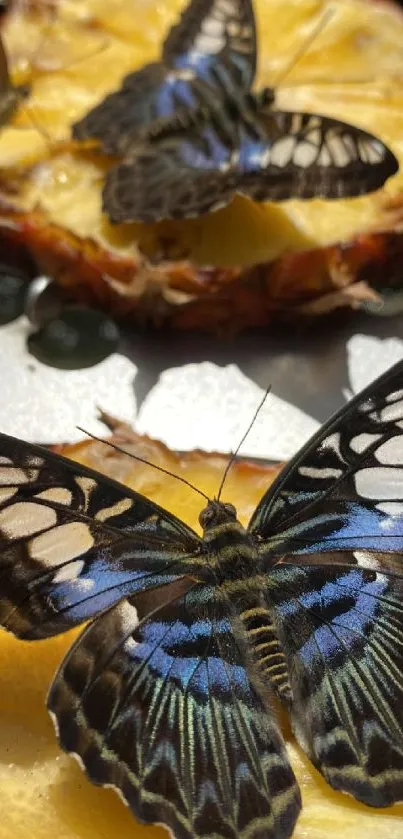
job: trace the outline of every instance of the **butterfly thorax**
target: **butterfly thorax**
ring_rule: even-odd
[[[199,519],[200,523],[203,528],[203,540],[208,552],[210,569],[212,569],[217,587],[230,596],[229,586],[232,586],[235,598],[237,590],[237,581],[250,580],[259,574],[259,559],[255,544],[251,537],[238,520],[235,507],[231,505],[213,499],[201,513]]]

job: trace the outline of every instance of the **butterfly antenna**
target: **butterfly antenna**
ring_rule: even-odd
[[[132,453],[116,444],[98,437],[90,432],[77,425],[77,429],[96,441],[106,445],[121,453],[122,453],[140,462],[153,468],[166,475],[179,481],[184,484],[209,502],[211,499],[202,491],[196,487],[190,482],[184,478],[146,459]]]
[[[308,37],[296,52],[287,66],[279,75],[272,85],[273,89],[276,89],[281,86],[285,79],[295,67],[303,56],[307,53],[311,45],[328,24],[335,14],[335,9],[328,9],[321,18]]]
[[[265,392],[265,393],[258,406],[247,429],[239,443],[235,451],[231,455],[225,469],[219,488],[217,496],[217,501],[219,501],[221,496],[222,491],[229,472],[238,454],[240,449],[254,424],[256,419],[268,396],[271,390],[271,385],[269,385]]]

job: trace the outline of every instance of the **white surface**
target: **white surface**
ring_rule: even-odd
[[[137,369],[131,361],[118,354],[114,354],[104,361],[89,369],[69,371],[59,370],[43,365],[26,351],[28,323],[24,317],[0,329],[0,372],[1,376],[0,407],[0,431],[31,441],[50,443],[81,440],[84,435],[75,428],[78,424],[95,434],[105,434],[105,426],[96,419],[98,407],[132,423],[136,413],[136,407],[133,384]]]
[[[139,368],[125,356],[116,354],[92,368],[78,371],[62,371],[45,366],[28,354],[26,347],[28,323],[24,317],[0,330],[0,373],[1,377],[0,430],[28,440],[46,443],[76,441],[84,436],[77,429],[77,424],[96,434],[105,435],[105,427],[96,419],[98,407],[133,424],[140,431],[162,440],[175,449],[233,450],[242,438],[263,395],[263,390],[234,364],[223,366],[208,361],[169,367],[169,351],[166,360],[167,366],[146,396],[137,416],[134,383]],[[272,459],[289,459],[319,426],[318,420],[271,392],[241,450],[241,454]],[[347,361],[346,386],[336,396],[339,405],[403,357],[403,341],[397,338],[380,339],[374,336],[356,334],[338,349],[338,358],[341,352]],[[287,370],[300,371],[299,356],[289,356]],[[318,390],[325,406],[329,396],[318,382]],[[285,356],[279,354],[275,361],[280,365]],[[313,361],[311,378],[315,379],[315,361]],[[329,380],[329,392],[334,393],[334,385]],[[142,352],[146,363],[148,353]]]
[[[245,432],[264,393],[260,387],[244,375],[235,364],[223,368],[209,362],[191,364],[165,371],[157,384],[145,399],[135,427],[161,439],[174,449],[201,448],[208,451],[223,451],[234,450]],[[296,450],[320,425],[317,421],[270,392],[243,446],[240,453],[272,459],[285,459],[291,456]]]
[[[383,373],[391,366],[403,359],[403,341],[394,337],[383,339],[368,335],[356,334],[347,342],[347,359],[351,391],[354,395],[364,388],[372,381]]]

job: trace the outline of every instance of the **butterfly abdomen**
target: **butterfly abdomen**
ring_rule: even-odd
[[[269,682],[281,701],[286,705],[290,703],[292,696],[286,660],[277,634],[275,625],[268,609],[263,606],[258,605],[254,607],[245,609],[240,616],[246,630],[248,645],[251,650],[260,673],[265,682]]]

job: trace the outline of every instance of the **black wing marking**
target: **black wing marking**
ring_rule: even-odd
[[[0,575],[2,591],[0,602],[0,624],[19,637],[38,638],[62,632],[111,606],[128,593],[160,585],[195,570],[192,561],[201,550],[200,538],[183,523],[144,497],[115,482],[45,450],[0,434]]]
[[[181,218],[200,215],[227,205],[237,192],[259,201],[317,197],[338,198],[362,194],[379,188],[399,168],[395,157],[384,144],[368,133],[338,121],[314,115],[272,112],[261,119],[247,109],[235,116],[231,111],[232,105],[228,104],[226,112],[224,108],[182,130],[163,130],[146,144],[136,147],[121,164],[112,167],[107,176],[103,194],[103,207],[112,223],[140,220],[147,222],[168,218]]]
[[[347,792],[367,804],[381,808],[403,799],[403,392],[403,362],[399,363],[369,386],[330,420],[293,460],[259,504],[248,529],[258,538],[261,559],[267,570],[266,598],[287,664],[293,726],[301,746],[333,787]]]
[[[276,554],[298,554],[347,550],[370,551],[403,551],[403,435],[401,426],[403,419],[403,362],[399,362],[331,418],[295,457],[270,488],[259,504],[249,524],[249,529],[261,542],[261,551],[272,557]]]
[[[54,717],[62,748],[79,756],[92,783],[111,786],[118,790],[139,820],[166,824],[179,839],[200,837],[236,839],[289,839],[300,808],[300,795],[277,725],[271,712],[254,689],[244,668],[244,655],[232,633],[232,624],[208,588],[195,588],[165,609],[168,586],[158,612],[158,597],[152,596],[153,613],[150,619],[138,622],[138,600],[131,598],[122,602],[87,629],[64,661],[49,694],[48,707]]]
[[[287,663],[292,694],[291,717],[295,734],[301,746],[331,785],[374,807],[384,807],[403,799],[403,571],[400,554],[400,575],[390,574],[382,566],[382,558],[374,554],[372,558],[379,571],[356,567],[337,568],[331,565],[299,567],[279,564],[270,575],[266,596],[274,612]]]
[[[256,59],[256,46],[254,16],[250,0],[192,0],[178,24],[171,30],[164,45],[163,62],[152,63],[129,75],[124,79],[120,90],[108,96],[82,119],[73,125],[73,137],[79,140],[94,139],[99,141],[105,153],[124,154],[133,143],[145,138],[153,122],[172,118],[175,114],[204,105],[208,106],[226,93],[236,96],[238,92],[249,88],[254,78]]]
[[[208,81],[217,80],[227,89],[249,91],[254,79],[256,68],[256,34],[254,13],[251,0],[193,0],[185,10],[178,24],[172,28],[164,44],[163,53],[164,62],[171,68],[193,70],[200,77]]]

